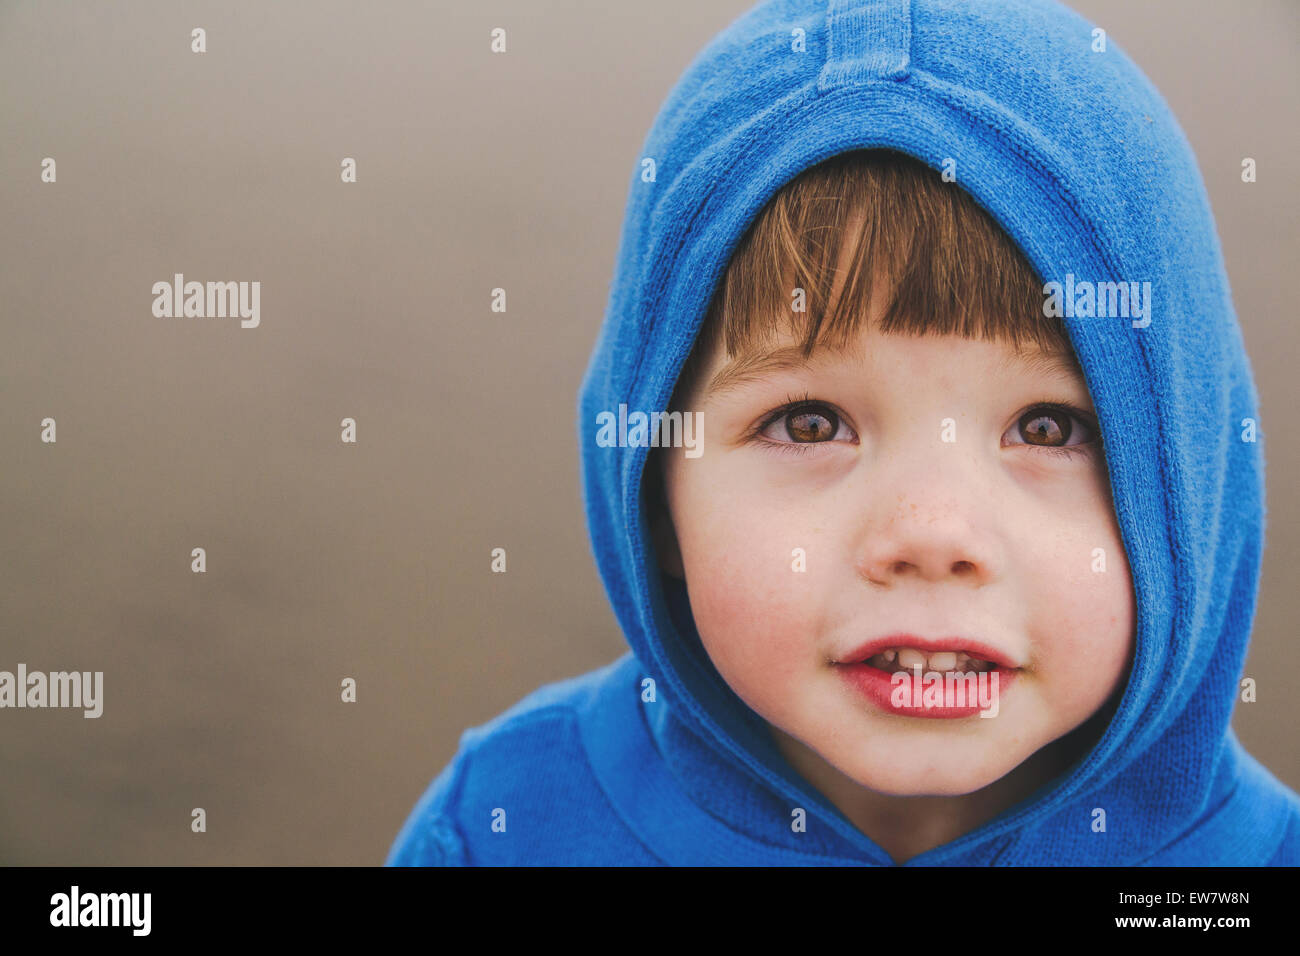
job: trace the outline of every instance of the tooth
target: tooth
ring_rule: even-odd
[[[952,652],[941,652],[932,654],[929,658],[929,669],[933,671],[939,671],[944,672],[954,670],[956,666],[957,654]]]
[[[893,662],[897,656],[897,651],[891,648],[884,651],[882,657],[889,662]]]
[[[900,666],[905,669],[924,668],[926,661],[925,655],[915,649],[909,648],[903,648],[898,650],[897,660]]]
[[[970,661],[969,655],[964,652],[957,652],[956,657],[956,661],[954,669],[960,671],[965,671],[969,669]]]

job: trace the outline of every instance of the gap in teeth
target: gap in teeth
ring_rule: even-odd
[[[996,669],[990,661],[974,658],[962,651],[940,651],[927,654],[915,648],[889,648],[869,658],[865,663],[878,669],[891,673],[901,670],[913,670],[919,666],[923,672],[963,672],[974,671],[980,672]]]

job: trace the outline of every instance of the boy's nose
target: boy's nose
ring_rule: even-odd
[[[882,586],[895,586],[909,580],[946,581],[980,587],[992,582],[1002,570],[998,543],[984,526],[987,516],[972,515],[971,504],[945,503],[940,505],[908,499],[900,501],[897,511],[885,524],[865,528],[857,570],[869,582]]]

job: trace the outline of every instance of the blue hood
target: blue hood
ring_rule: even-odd
[[[915,858],[914,863],[1265,864],[1277,857],[1297,800],[1241,747],[1229,726],[1254,614],[1264,530],[1263,439],[1242,440],[1259,409],[1204,184],[1185,136],[1159,93],[1110,37],[1105,53],[1093,52],[1093,25],[1059,4],[1038,0],[972,4],[955,0],[780,0],[760,4],[725,29],[694,59],[662,107],[635,163],[606,318],[579,393],[579,429],[585,502],[597,567],[641,672],[657,680],[659,739],[692,742],[668,760],[697,768],[736,800],[813,808],[828,825],[837,857],[887,864],[890,858],[780,758],[759,717],[728,688],[701,647],[681,582],[660,573],[641,502],[648,448],[598,446],[596,416],[611,409],[665,409],[715,288],[742,234],[774,192],[802,171],[839,152],[870,147],[900,150],[939,170],[947,157],[960,157],[959,183],[1005,228],[1041,275],[1151,281],[1150,324],[1064,318],[1092,396],[1105,443],[1113,501],[1133,578],[1137,605],[1135,658],[1120,706],[1086,758],[1022,803],[960,838]],[[1101,840],[1087,826],[1094,806],[1107,809],[1108,835]],[[643,178],[643,157],[654,159],[654,179]]]

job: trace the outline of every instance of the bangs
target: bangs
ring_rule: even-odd
[[[968,193],[919,161],[891,150],[859,150],[835,156],[799,174],[770,200],[741,239],[710,304],[699,335],[679,379],[678,393],[693,388],[705,361],[722,339],[728,357],[743,362],[766,353],[786,338],[799,343],[806,357],[819,347],[845,347],[869,316],[877,316],[880,332],[915,335],[953,335],[1005,343],[1021,354],[1034,351],[1075,359],[1062,319],[1043,315],[1043,283],[1018,247]]]

